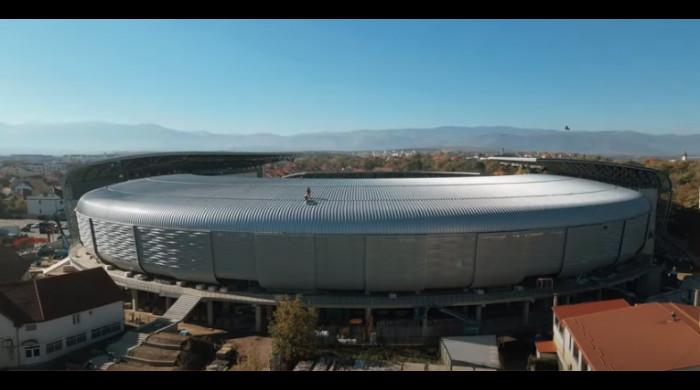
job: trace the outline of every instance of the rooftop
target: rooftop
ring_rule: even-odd
[[[15,252],[13,248],[0,246],[0,283],[18,282],[30,268],[31,261],[23,258]]]
[[[457,362],[477,366],[498,369],[502,368],[500,360],[496,335],[479,335],[477,336],[465,336],[445,337],[441,338],[442,342],[446,349],[453,363]]]
[[[584,303],[569,305],[562,305],[553,307],[554,313],[559,320],[563,320],[572,317],[582,316],[584,315],[612,310],[629,307],[630,305],[623,299],[618,299],[614,300],[608,300]]]
[[[545,341],[539,341],[535,343],[536,350],[541,354],[551,353],[556,354],[557,352],[556,346],[554,342],[555,341],[549,340]]]
[[[592,370],[615,371],[651,371],[683,369],[700,366],[700,307],[670,303],[650,303],[567,318],[563,322],[570,332]]]
[[[22,282],[0,284],[0,313],[11,320],[17,325],[47,321],[109,304],[121,300],[122,296],[120,289],[112,280],[104,269],[100,268],[93,269],[52,277]]]

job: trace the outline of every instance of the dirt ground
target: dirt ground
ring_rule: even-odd
[[[180,322],[178,325],[178,330],[186,330],[193,336],[221,336],[227,334],[227,331],[222,330],[188,323]]]
[[[181,351],[177,350],[171,350],[149,346],[147,345],[141,345],[133,350],[132,356],[143,359],[161,361],[170,361],[174,363]]]
[[[235,346],[239,357],[237,364],[231,367],[230,371],[257,371],[265,369],[269,366],[269,361],[272,351],[272,340],[268,337],[253,336],[243,337],[244,338],[229,339],[227,343]]]
[[[182,335],[174,333],[162,332],[157,334],[154,334],[148,337],[148,342],[166,345],[181,345],[185,341],[191,337]]]

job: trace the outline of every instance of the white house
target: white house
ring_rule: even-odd
[[[54,194],[45,194],[47,195],[33,196],[27,196],[27,215],[36,217],[43,215],[49,216],[64,206],[64,200],[60,197]]]
[[[121,291],[102,267],[53,277],[23,282],[0,284],[0,368],[24,368],[40,366],[68,353],[81,349],[86,346],[116,335],[123,331],[123,307]]]

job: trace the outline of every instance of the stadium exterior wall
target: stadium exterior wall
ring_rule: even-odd
[[[640,192],[594,181],[550,175],[526,175],[491,177],[396,179],[258,179],[172,175],[130,181],[94,190],[82,197],[76,209],[81,241],[90,253],[123,269],[209,284],[231,279],[257,281],[264,289],[285,291],[348,290],[375,292],[500,286],[516,284],[530,276],[572,276],[630,259],[644,246],[649,225],[650,201]],[[312,202],[301,200],[307,187],[312,188]]]

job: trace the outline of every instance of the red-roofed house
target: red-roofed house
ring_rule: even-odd
[[[49,278],[20,282],[0,284],[0,369],[35,366],[46,363],[58,357],[118,334],[123,330],[123,307],[121,290],[102,268],[87,270]]]
[[[555,341],[560,362],[564,370],[588,370],[623,371],[700,370],[700,307],[670,303],[650,303],[631,306],[613,301],[603,301],[585,304],[554,307],[555,317]],[[557,343],[557,333],[561,342]]]
[[[562,369],[567,369],[571,366],[575,366],[574,361],[578,360],[572,354],[573,350],[571,347],[571,335],[568,329],[565,328],[562,323],[565,319],[577,316],[629,307],[629,304],[623,299],[618,299],[614,300],[608,300],[569,305],[553,306],[553,341],[556,347],[556,352],[559,358]]]

